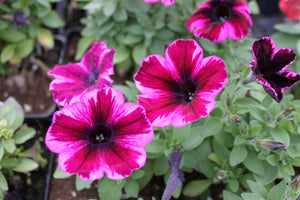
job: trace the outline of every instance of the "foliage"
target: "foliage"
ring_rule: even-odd
[[[0,59],[0,73],[5,73],[10,70],[6,66],[8,61],[13,64],[20,63],[22,59],[30,55],[34,50],[37,42],[47,49],[52,49],[54,43],[53,34],[51,30],[53,28],[57,28],[64,25],[64,23],[59,17],[55,10],[52,9],[53,3],[60,1],[61,0],[49,0],[41,1],[21,0],[19,1],[7,0],[0,3],[0,41],[2,48]],[[13,23],[15,22],[14,15],[17,12],[22,12],[26,17],[30,24],[25,25],[21,26],[17,26]]]
[[[14,172],[28,173],[29,172],[36,169],[39,165],[45,166],[47,162],[41,155],[41,150],[38,142],[36,142],[29,148],[25,149],[24,145],[26,142],[34,137],[36,132],[35,129],[23,125],[24,117],[24,113],[21,106],[19,104],[14,98],[10,97],[5,102],[0,105],[0,141],[1,139],[0,148],[0,199],[3,199],[3,191],[8,190],[8,184],[7,180],[10,180],[13,176]]]
[[[186,39],[194,37],[184,26],[186,20],[202,1],[191,0],[187,1],[180,1],[176,4],[169,7],[165,7],[160,4],[146,4],[139,0],[121,0],[103,1],[105,0],[84,1],[76,0],[81,3],[81,7],[86,10],[87,16],[81,20],[85,28],[82,32],[82,37],[77,50],[76,59],[80,59],[93,41],[105,41],[110,47],[114,47],[117,52],[114,58],[115,68],[120,72],[129,71],[133,65],[137,70],[143,58],[151,54],[159,54],[163,56],[166,46],[176,39],[181,38]]]

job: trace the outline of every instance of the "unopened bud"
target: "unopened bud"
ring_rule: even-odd
[[[219,170],[217,173],[217,175],[216,175],[218,180],[222,180],[223,178],[227,177],[227,172],[223,170]]]
[[[20,28],[21,27],[24,25],[30,25],[30,21],[29,21],[24,13],[20,11],[16,11],[13,16],[13,23],[15,26]]]
[[[242,120],[243,119],[239,116],[236,116],[236,115],[232,117],[231,120],[234,124],[237,124],[241,122]]]
[[[292,190],[297,191],[299,187],[300,179],[299,178],[295,178],[291,184],[290,186]]]
[[[284,143],[270,140],[265,140],[261,141],[257,141],[257,145],[264,147],[272,151],[280,150],[280,149],[284,150],[286,149],[286,145]]]
[[[285,117],[291,114],[292,110],[293,112],[292,108],[288,107],[289,108],[284,109],[282,113]]]

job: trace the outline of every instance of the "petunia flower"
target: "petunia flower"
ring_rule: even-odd
[[[65,106],[54,114],[53,121],[46,134],[45,144],[52,151],[59,154],[58,161],[59,166],[64,173],[75,173],[81,178],[85,180],[94,180],[101,179],[105,173],[108,178],[116,180],[123,179],[129,176],[133,171],[141,168],[145,164],[146,158],[146,153],[143,147],[152,141],[154,136],[153,129],[149,121],[146,117],[143,107],[133,103],[124,103],[124,98],[122,94],[119,90],[108,87],[95,90],[83,96],[80,102],[75,102],[74,104]]]
[[[300,0],[280,0],[279,3],[279,9],[286,15],[288,19],[293,20],[298,20],[300,16]]]
[[[161,3],[165,6],[169,6],[175,3],[176,0],[142,0],[143,2],[148,3],[155,3],[161,1]]]
[[[258,82],[262,84],[265,90],[272,98],[278,102],[282,100],[284,95],[284,91],[292,87],[299,81],[300,77],[295,71],[285,70],[295,61],[296,55],[294,51],[288,48],[280,48],[276,50],[276,44],[270,37],[264,37],[259,40],[255,41],[252,46],[252,52],[254,59],[250,62],[250,66],[255,77]]]
[[[203,58],[203,53],[202,49],[196,41],[192,40],[188,40],[178,39],[169,45],[166,50],[165,58],[159,55],[151,55],[143,59],[141,66],[139,70],[134,77],[136,86],[141,93],[138,97],[138,103],[145,108],[147,116],[152,124],[158,127],[164,127],[171,124],[175,127],[180,127],[206,116],[212,111],[215,105],[215,100],[213,96],[218,94],[222,90],[226,83],[227,79],[227,74],[223,60],[218,57],[214,56]]]
[[[219,42],[223,41],[228,37],[234,40],[244,39],[249,34],[249,30],[252,25],[252,21],[250,15],[250,9],[248,3],[242,0],[210,0],[201,5],[192,15],[187,21],[186,24],[187,29],[191,32],[193,32],[196,37],[207,39],[213,42]]]
[[[106,43],[102,42],[95,42],[89,50],[85,54],[82,59],[79,63],[75,63],[63,65],[56,65],[52,70],[48,72],[48,75],[52,75],[55,79],[50,83],[49,90],[52,90],[53,97],[56,103],[62,106],[68,105],[73,103],[79,100],[81,96],[87,93],[96,88],[100,88],[110,86],[113,82],[109,75],[114,75],[113,66],[113,55],[116,51],[113,49],[108,49]]]
[[[16,11],[13,16],[13,20],[12,22],[15,26],[20,28],[21,27],[24,25],[30,25],[30,21],[29,21],[24,13],[20,11]]]

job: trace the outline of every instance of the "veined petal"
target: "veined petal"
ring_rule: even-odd
[[[275,73],[281,70],[285,70],[287,68],[294,62],[296,58],[296,54],[295,53],[292,49],[286,48],[279,48],[274,52],[272,57],[271,60],[271,64],[270,64],[272,67],[273,73]]]
[[[272,55],[276,48],[276,44],[275,43],[272,39],[268,37],[265,37],[253,42],[252,49],[253,56],[257,63],[257,69],[262,73],[271,73],[269,68]]]
[[[266,80],[272,84],[270,85],[275,85],[285,90],[288,89],[289,89],[297,83],[300,79],[300,78],[299,74],[293,71],[287,70],[279,72],[278,73],[273,75],[269,77],[266,77]]]
[[[200,118],[208,116],[215,106],[215,100],[211,95],[204,93],[199,93],[197,94],[196,94],[194,99],[188,104],[181,104],[176,111],[173,116],[174,116],[172,120],[172,125],[175,127],[180,127],[197,120]]]
[[[169,6],[175,3],[175,0],[162,0],[161,1],[164,6]],[[155,3],[161,0],[143,0],[142,0],[143,2],[148,3]]]
[[[169,63],[166,59],[161,56],[157,55],[151,55],[144,59],[142,62],[140,69],[136,74],[134,78],[137,89],[138,89],[144,93],[144,94],[151,93],[151,95],[154,91],[161,90],[171,90],[172,86],[177,83],[180,79],[180,77],[177,71]]]
[[[203,56],[203,51],[199,44],[197,44],[197,42],[193,40],[187,40],[179,39],[177,40],[176,40],[171,44],[167,47],[165,55],[166,58],[171,64],[179,73],[181,78],[188,77],[190,77],[195,68],[195,67],[199,65]]]
[[[125,109],[119,109],[120,114],[123,113],[118,119],[115,124],[112,125],[116,133],[115,134],[114,141],[118,143],[130,145],[135,146],[145,146],[151,142],[154,136],[154,134],[153,129],[148,120],[146,117],[145,111],[143,107],[137,105],[132,103],[126,103],[123,108]]]
[[[225,29],[227,29],[228,35],[231,39],[236,40],[238,40],[246,37],[249,33],[249,29],[250,29],[252,25],[252,21],[250,15],[251,14],[247,14],[239,12],[234,12],[234,17],[233,17],[225,23]]]
[[[83,57],[80,63],[84,66],[85,66],[87,71],[90,72],[95,70],[99,70],[99,74],[107,72],[110,76],[114,74],[113,67],[113,56],[115,52],[116,51],[112,48],[113,49],[108,49],[106,44],[105,43],[101,41],[102,42],[94,42],[92,46],[86,53]]]
[[[173,120],[173,116],[176,114],[176,110],[178,109],[179,104],[176,100],[176,96],[171,94],[165,93],[161,93],[160,95],[153,97],[155,96],[147,96],[139,95],[138,98],[138,104],[144,107],[146,111],[146,114],[149,120],[152,124],[154,126],[159,127],[163,127],[167,126],[171,124]]]
[[[269,87],[265,85],[263,85],[264,88],[267,93],[275,100],[279,103],[283,98],[284,94],[284,90],[283,89],[276,86],[272,87]]]
[[[203,93],[207,93],[213,96],[219,93],[224,87],[227,81],[227,77],[228,77],[226,70],[225,65],[222,59],[216,56],[211,56],[203,59],[201,65],[198,65],[195,69],[191,77],[196,80],[196,81],[199,85],[197,91]]]
[[[105,161],[109,167],[105,169],[105,172],[108,178],[115,180],[123,179],[131,175],[132,171],[140,168],[145,165],[146,159],[146,153],[143,147],[128,146],[121,144],[115,143],[114,145],[109,148],[106,149],[104,153],[105,155]]]
[[[100,149],[90,149],[87,144],[86,146],[83,146],[75,151],[69,151],[61,153],[58,158],[58,163],[62,171],[66,173],[77,173],[79,177],[83,179],[88,181],[100,179],[103,177],[104,173],[103,174],[103,169],[107,168],[107,166],[103,158],[103,151],[105,151],[105,149],[104,148]]]

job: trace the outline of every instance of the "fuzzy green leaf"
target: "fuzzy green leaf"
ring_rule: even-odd
[[[52,32],[50,30],[40,27],[39,27],[37,31],[37,39],[40,44],[45,47],[49,49],[52,49],[54,46],[54,38]]]
[[[17,144],[21,144],[34,137],[35,133],[36,133],[35,129],[31,128],[26,128],[22,129],[18,131],[14,134],[15,143]]]
[[[194,197],[198,196],[204,192],[209,188],[212,183],[212,181],[208,179],[204,180],[195,180],[190,182],[184,187],[183,192],[184,195],[190,197]]]
[[[62,20],[55,11],[53,11],[49,12],[46,16],[42,18],[42,21],[44,25],[50,28],[56,28],[60,27],[64,25],[64,22]]]
[[[23,41],[18,43],[19,44],[16,44],[15,52],[14,53],[14,57],[20,58],[24,58],[30,55],[32,52],[35,46],[35,43],[33,39],[27,39]]]
[[[243,199],[238,196],[226,190],[224,190],[223,193],[223,199],[226,200],[241,200]]]
[[[0,172],[0,188],[6,191],[8,190],[8,184],[6,179],[1,171]]]
[[[268,192],[267,199],[276,200],[281,200],[285,199],[285,198],[287,187],[286,183],[283,179],[280,183],[272,187],[270,191]]]
[[[54,178],[61,179],[67,178],[71,176],[72,176],[72,174],[68,174],[62,171],[59,166],[57,166],[55,171],[53,175]]]
[[[125,192],[129,195],[136,198],[138,197],[139,189],[139,185],[137,181],[133,180],[130,180],[126,181],[126,183],[124,187]]]
[[[248,154],[246,147],[244,145],[240,145],[238,146],[234,146],[234,147],[230,153],[230,156],[229,161],[231,166],[234,166],[242,162],[246,159],[247,155],[247,152]]]
[[[38,168],[38,164],[34,161],[29,159],[23,158],[19,159],[18,158],[18,163],[13,168],[14,171],[21,172],[28,172],[33,170],[37,168]]]
[[[0,39],[4,40],[4,41],[13,43],[17,43],[25,39],[26,39],[26,35],[23,32],[19,31],[2,30],[1,32],[0,30]]]
[[[85,36],[81,38],[80,39],[78,43],[76,51],[75,60],[80,60],[88,49],[89,49],[92,44],[95,40],[94,36],[92,35],[88,35],[90,36]]]
[[[87,181],[82,179],[78,176],[76,176],[76,189],[79,191],[91,185],[93,181]]]
[[[248,152],[248,156],[247,157],[243,162],[243,163],[247,169],[248,169],[254,173],[258,174],[259,175],[264,175],[264,166],[262,161],[258,159],[255,153],[253,152]]]
[[[4,63],[8,61],[9,59],[13,57],[15,50],[16,45],[14,44],[9,44],[7,45],[2,49],[1,54],[1,62]]]

